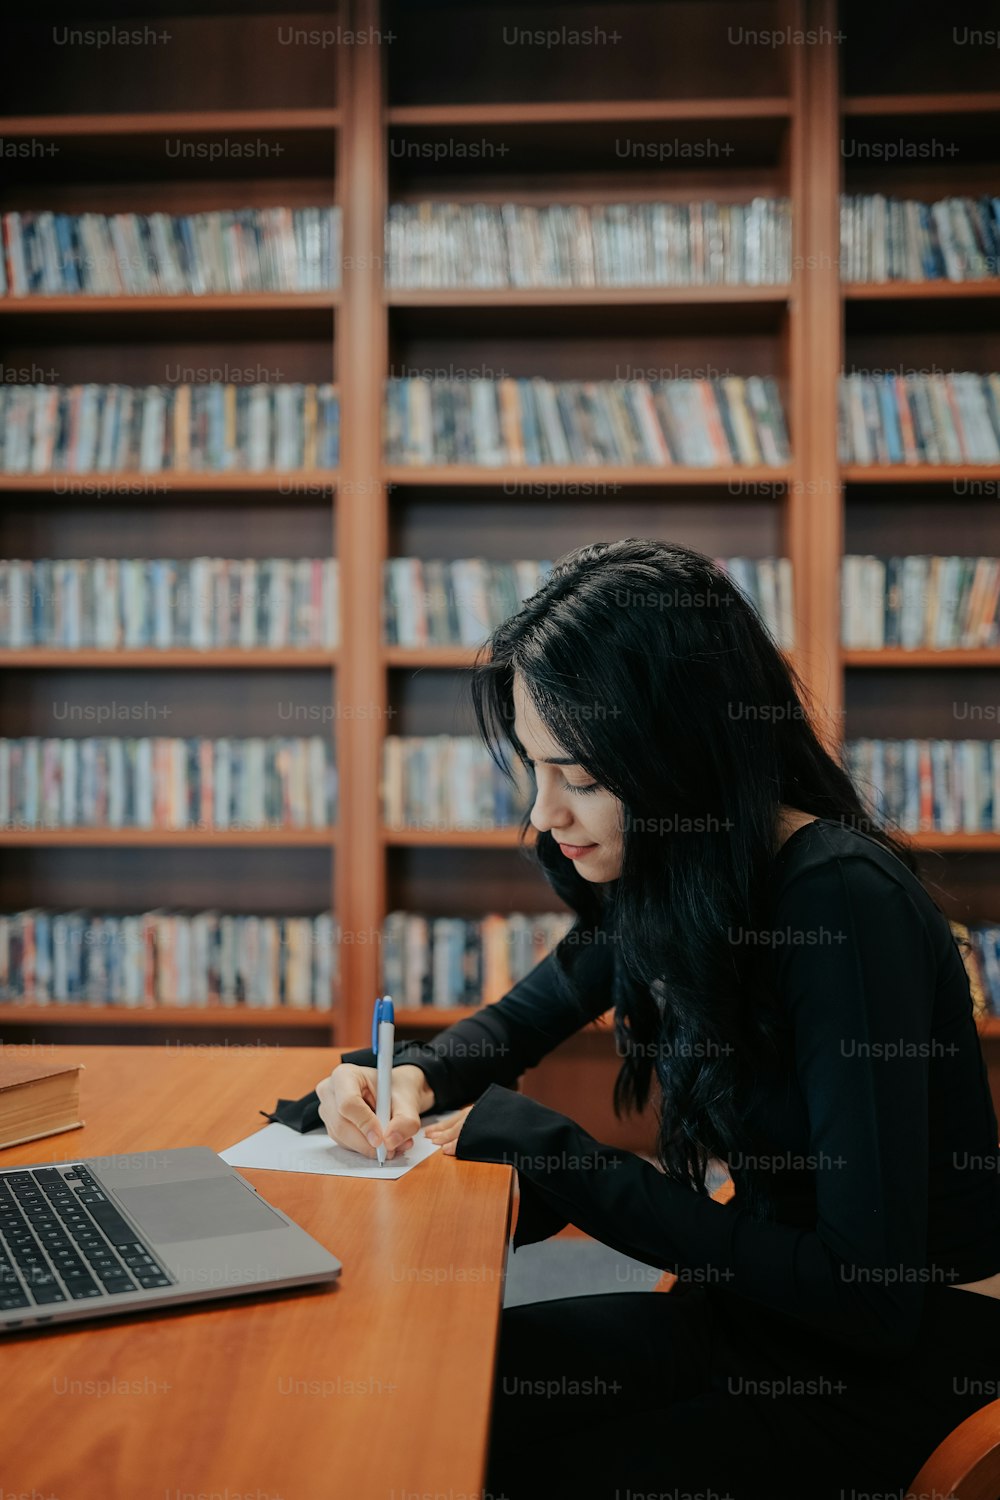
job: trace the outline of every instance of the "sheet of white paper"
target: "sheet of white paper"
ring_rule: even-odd
[[[440,1148],[426,1138],[423,1127],[415,1134],[413,1145],[402,1155],[388,1160],[382,1165],[334,1142],[324,1129],[301,1133],[281,1123],[271,1123],[220,1153],[221,1158],[232,1166],[350,1177],[396,1180]],[[432,1124],[437,1117],[426,1117],[423,1125]]]

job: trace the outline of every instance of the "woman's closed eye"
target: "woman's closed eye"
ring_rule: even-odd
[[[595,792],[600,789],[600,784],[596,782],[585,784],[574,784],[569,782],[563,777],[563,784],[564,788],[575,793],[585,794]],[[535,761],[525,758],[524,764],[534,771],[535,766]]]

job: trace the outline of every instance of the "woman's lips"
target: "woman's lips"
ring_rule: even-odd
[[[562,843],[558,845],[566,857],[573,859],[581,858],[598,846],[596,844],[582,845],[573,845]]]

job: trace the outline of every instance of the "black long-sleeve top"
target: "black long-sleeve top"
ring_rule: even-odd
[[[866,1354],[893,1357],[915,1345],[926,1286],[979,1280],[1000,1271],[1000,1184],[997,1128],[964,965],[947,921],[908,868],[875,840],[825,819],[797,829],[776,854],[773,944],[777,990],[791,1067],[757,1091],[747,1135],[771,1150],[730,1154],[735,1197],[725,1206],[671,1179],[640,1156],[600,1143],[569,1119],[508,1087],[529,1067],[609,1006],[612,957],[594,953],[581,1001],[566,999],[555,982],[551,954],[503,998],[423,1044],[399,1044],[394,1063],[416,1063],[424,1070],[439,1110],[475,1103],[457,1139],[457,1158],[506,1163],[518,1169],[521,1196],[513,1248],[545,1238],[569,1223],[643,1263],[700,1278],[733,1306],[778,1319]],[[269,1115],[304,1130],[319,1122],[314,1094]],[[753,1173],[773,1208],[769,1222],[752,1221],[740,1191]],[[344,1053],[342,1061],[372,1064],[371,1052]]]

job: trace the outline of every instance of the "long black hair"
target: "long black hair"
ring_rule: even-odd
[[[619,876],[606,883],[588,882],[560,851],[551,832],[539,833],[532,857],[577,919],[555,951],[560,978],[579,999],[582,964],[603,938],[614,954],[615,1041],[623,1062],[613,1090],[615,1113],[646,1107],[655,1071],[659,1083],[657,1156],[667,1176],[703,1191],[707,1162],[746,1142],[746,1093],[780,1060],[771,949],[765,941],[733,941],[734,934],[766,933],[770,926],[779,804],[859,829],[889,849],[916,875],[916,862],[905,843],[869,813],[846,772],[824,746],[814,727],[803,686],[754,608],[727,572],[699,552],[655,540],[628,538],[578,547],[560,558],[538,591],[492,633],[476,658],[471,677],[473,705],[481,736],[502,770],[527,759],[514,730],[514,674],[551,735],[575,762],[622,803],[622,858]],[[754,1217],[767,1217],[766,1196],[748,1182],[743,1198]]]

